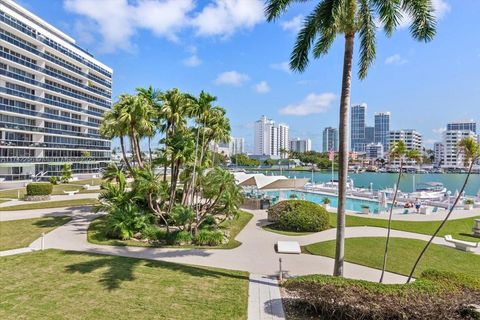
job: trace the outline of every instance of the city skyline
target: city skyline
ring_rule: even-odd
[[[88,5],[97,1],[86,1],[82,6],[75,0],[53,0],[46,7],[43,0],[21,0],[20,3],[60,29],[77,38],[80,46],[86,48],[115,70],[113,77],[113,100],[122,92],[131,92],[132,88],[151,85],[160,89],[175,87],[191,92],[199,92],[204,89],[216,95],[221,106],[227,107],[227,114],[232,120],[232,135],[245,137],[247,150],[253,150],[251,124],[262,114],[267,114],[281,122],[289,123],[292,136],[312,138],[312,149],[321,150],[323,128],[329,126],[338,127],[338,112],[342,53],[340,43],[335,41],[330,55],[313,62],[304,74],[291,73],[288,68],[289,53],[294,43],[298,24],[315,4],[295,5],[276,25],[264,22],[262,1],[251,1],[244,7],[246,14],[238,14],[239,10],[219,9],[218,1],[181,1],[188,4],[171,13],[168,6],[152,5],[152,15],[159,7],[163,17],[173,16],[177,19],[150,19],[149,15],[142,22],[135,18],[134,13],[147,11],[136,1],[121,1],[121,5],[115,6],[106,1],[97,10]],[[470,37],[463,32],[464,28],[478,28],[474,14],[480,10],[480,1],[469,1],[458,3],[451,0],[434,1],[439,18],[437,35],[434,42],[424,45],[411,40],[408,29],[402,27],[394,36],[395,42],[388,42],[382,32],[378,34],[377,59],[366,81],[353,80],[351,104],[368,103],[371,113],[389,110],[393,114],[391,126],[395,128],[416,128],[424,134],[426,146],[442,139],[443,124],[454,120],[469,119],[476,116],[480,97],[478,74],[480,70],[480,44],[471,42]],[[223,24],[211,25],[206,17],[207,8],[222,17]],[[455,47],[451,45],[451,34],[456,34]],[[133,17],[119,14],[131,10]],[[430,70],[441,70],[441,77]],[[267,43],[278,43],[275,49]],[[208,50],[213,44],[216,50]],[[432,114],[431,109],[440,111]],[[462,105],[460,112],[456,105]]]

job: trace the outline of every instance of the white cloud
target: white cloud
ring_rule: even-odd
[[[442,127],[433,129],[432,130],[435,134],[439,135],[443,134],[446,130],[446,127]]]
[[[270,87],[266,81],[262,81],[255,85],[255,88],[256,92],[261,93],[268,93],[270,91]]]
[[[305,97],[302,101],[296,104],[292,104],[285,107],[280,110],[280,114],[286,115],[303,116],[314,114],[323,113],[327,111],[330,107],[333,102],[336,98],[336,95],[332,93],[325,93],[319,94],[311,93]]]
[[[269,65],[273,69],[283,71],[290,74],[291,72],[290,66],[288,61],[287,61],[279,63]]]
[[[199,57],[195,54],[194,54],[189,57],[183,60],[183,64],[186,66],[191,67],[195,67],[201,64],[202,62]]]
[[[250,80],[249,79],[248,75],[240,73],[236,71],[228,71],[222,73],[218,75],[215,81],[216,84],[219,85],[242,86],[246,81]]]
[[[198,12],[195,10],[200,1],[188,0],[63,0],[65,9],[81,16],[75,27],[76,32],[82,37],[89,33],[101,36],[102,40],[100,50],[106,52],[114,51],[118,49],[129,50],[133,47],[131,39],[140,29],[148,30],[159,37],[163,37],[171,41],[178,41],[178,34],[185,29],[193,29],[197,35],[218,36],[227,37],[241,29],[249,29],[264,20],[263,11],[263,4],[261,0],[212,0]]]
[[[289,20],[282,23],[281,24],[282,29],[286,31],[290,31],[294,33],[297,33],[301,29],[304,17],[302,16],[304,15],[298,15]]]
[[[408,61],[399,54],[395,54],[391,56],[386,58],[385,63],[386,64],[397,65],[401,65],[407,63]]]
[[[213,2],[204,7],[200,13],[192,20],[192,24],[195,28],[198,35],[210,36],[213,35],[224,36],[229,36],[239,29],[249,29],[264,20],[263,8],[263,4],[261,0],[214,0]]]

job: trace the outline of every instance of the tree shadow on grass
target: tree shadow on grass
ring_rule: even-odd
[[[476,242],[480,242],[480,238],[479,237],[475,237],[472,233],[459,233],[459,235],[466,237],[467,237],[472,240],[469,241]]]
[[[83,255],[92,257],[93,259],[89,261],[73,264],[66,266],[67,273],[75,273],[86,274],[94,272],[99,269],[106,269],[101,276],[99,281],[104,287],[110,291],[119,288],[122,282],[135,280],[134,271],[136,267],[145,262],[144,266],[151,268],[158,268],[158,274],[160,277],[163,269],[167,269],[171,271],[180,272],[195,277],[225,278],[233,278],[248,281],[248,275],[242,272],[208,268],[202,268],[191,266],[160,261],[155,261],[133,258],[117,256],[106,256],[98,254],[71,252],[66,252],[66,254],[77,255]]]
[[[35,221],[33,224],[34,225],[41,228],[52,228],[61,226],[65,224],[70,221],[71,221],[71,217],[63,216],[58,216],[54,217],[47,217],[40,220]]]

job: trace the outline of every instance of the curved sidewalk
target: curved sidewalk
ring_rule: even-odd
[[[98,215],[87,213],[75,215],[73,220],[65,225],[58,228],[46,235],[45,240],[45,247],[50,248],[106,254],[167,261],[171,262],[246,271],[255,274],[261,274],[273,276],[278,274],[279,264],[279,258],[282,258],[282,268],[287,276],[293,276],[311,274],[331,274],[333,269],[333,259],[327,257],[304,254],[297,255],[277,254],[274,249],[275,243],[279,240],[287,240],[298,241],[301,245],[335,239],[335,229],[305,236],[285,236],[265,231],[261,227],[266,221],[266,211],[251,211],[255,216],[236,238],[242,245],[237,248],[229,250],[215,249],[190,249],[127,247],[98,245],[87,242],[86,235],[89,223]],[[345,262],[345,277],[373,281],[378,281],[380,274],[380,270]],[[368,236],[385,236],[386,230],[382,228],[366,227],[347,228],[347,237]],[[392,236],[425,240],[428,236],[398,231],[392,231]],[[406,282],[406,277],[391,273],[387,273],[386,282],[393,283],[402,283]],[[37,250],[40,246],[40,240],[36,240],[30,247]],[[437,238],[434,243],[443,244],[443,239]]]

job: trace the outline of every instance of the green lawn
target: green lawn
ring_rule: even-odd
[[[70,191],[79,190],[79,193],[99,193],[101,190],[89,190],[83,189],[83,185],[90,183],[84,181],[76,181],[75,183],[63,184],[54,185],[53,188],[52,195],[66,195],[63,191]],[[26,188],[19,188],[17,189],[0,190],[0,198],[14,199],[23,198],[26,193]]]
[[[315,232],[304,232],[286,231],[282,230],[274,224],[272,224],[262,227],[263,230],[279,234],[287,236],[299,236],[308,235],[313,233]]]
[[[419,276],[421,272],[427,269],[435,269],[441,271],[456,272],[460,272],[480,278],[479,268],[480,264],[480,255],[460,251],[456,249],[440,245],[432,244],[429,248],[418,266],[415,276]],[[354,263],[374,268],[381,269],[386,238],[376,237],[366,237],[364,238],[347,238],[345,241],[345,260]],[[418,255],[426,243],[425,241],[419,240],[400,238],[391,238],[387,267],[388,271],[404,275],[408,275]],[[327,241],[309,245],[304,247],[306,251],[312,254],[325,256],[333,258],[335,255],[335,241]]]
[[[47,250],[42,252],[36,252],[2,258],[2,272],[0,278],[2,297],[0,304],[0,319],[182,319],[247,319],[248,281],[248,273],[190,266],[131,258],[102,255]]]
[[[88,241],[92,243],[104,245],[127,246],[156,247],[156,245],[147,242],[143,242],[132,240],[123,240],[111,239],[105,234],[106,216],[103,216],[93,221],[89,226],[87,236]],[[251,219],[253,215],[244,211],[240,211],[239,215],[233,220],[224,222],[221,227],[229,231],[230,235],[230,239],[228,243],[215,247],[187,246],[181,246],[181,248],[198,248],[221,249],[232,249],[242,244],[238,241],[235,238]],[[167,246],[170,247],[180,247],[178,246]]]
[[[27,219],[0,222],[0,251],[25,247],[29,245],[34,241],[40,237],[43,232],[47,233],[71,220],[70,217],[47,217],[43,218]]]
[[[474,220],[480,218],[480,216],[461,219],[447,221],[438,236],[443,237],[444,235],[451,234],[455,239],[459,239],[467,241],[479,241],[479,239],[472,236],[472,229],[474,225]],[[392,223],[392,229],[417,233],[431,235],[436,229],[440,225],[441,221],[394,221]],[[388,227],[388,220],[380,219],[353,216],[351,215],[347,215],[346,222],[347,227],[361,226]],[[330,223],[333,228],[336,224],[336,214],[330,213]]]
[[[51,201],[32,203],[28,203],[17,205],[2,207],[0,207],[0,211],[7,211],[28,210],[52,208],[70,207],[79,206],[94,205],[98,203],[98,199],[77,199],[67,200],[55,201]]]

